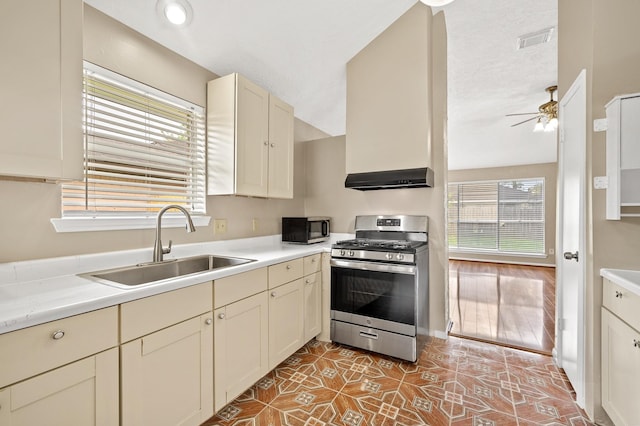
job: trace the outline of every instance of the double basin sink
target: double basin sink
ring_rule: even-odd
[[[80,274],[81,276],[95,280],[102,283],[122,288],[131,288],[158,283],[162,281],[231,267],[255,261],[256,260],[234,257],[227,257],[211,255],[202,255],[151,263],[145,263],[124,267]]]

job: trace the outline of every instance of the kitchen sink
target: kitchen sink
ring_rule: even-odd
[[[201,255],[190,257],[159,262],[138,264],[136,265],[81,274],[81,276],[93,279],[105,284],[112,285],[121,288],[129,288],[157,283],[157,282],[180,277],[236,266],[255,261],[254,259],[249,259],[233,257],[227,257],[211,255]]]

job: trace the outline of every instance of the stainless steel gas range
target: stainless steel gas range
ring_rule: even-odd
[[[428,220],[427,216],[380,215],[376,216],[357,216],[355,224],[356,238],[352,240],[339,241],[332,246],[331,259],[331,341],[350,345],[414,362],[428,336]]]

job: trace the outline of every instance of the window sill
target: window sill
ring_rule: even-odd
[[[61,218],[52,218],[50,220],[54,228],[57,233],[104,231],[144,229],[154,229],[156,226],[156,216],[150,216],[148,217],[83,217]],[[173,217],[167,216],[162,218],[162,228],[176,228],[185,226],[185,217]],[[208,226],[210,221],[210,216],[192,216],[192,221],[196,227]]]

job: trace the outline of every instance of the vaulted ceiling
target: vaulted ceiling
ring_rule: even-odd
[[[346,103],[346,63],[373,39],[414,4],[417,0],[189,0],[194,15],[188,26],[177,28],[169,26],[156,11],[157,0],[84,0],[90,5],[218,75],[240,72],[294,106],[298,118],[331,135],[344,134]],[[506,118],[507,113],[536,112],[538,106],[549,99],[544,89],[557,81],[557,45],[555,32],[548,43],[516,51],[517,36],[557,25],[557,0],[456,0],[448,5],[433,11],[444,10],[448,31],[449,114],[448,143],[450,169],[460,169],[538,163],[555,161],[556,133],[532,133],[534,121],[512,128],[519,117]]]

